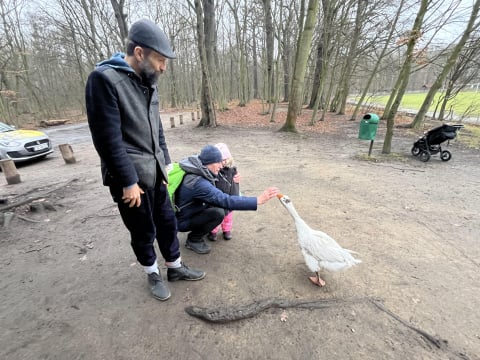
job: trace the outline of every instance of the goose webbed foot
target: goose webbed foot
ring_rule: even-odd
[[[326,282],[320,277],[318,272],[316,272],[316,276],[310,276],[309,278],[312,283],[320,287],[322,287],[326,285]]]

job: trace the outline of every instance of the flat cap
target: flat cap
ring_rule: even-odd
[[[163,56],[170,59],[175,59],[176,57],[165,34],[153,21],[146,19],[142,19],[132,24],[128,34],[128,39],[140,45],[151,49],[157,52]]]

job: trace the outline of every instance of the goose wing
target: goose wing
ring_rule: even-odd
[[[299,238],[300,245],[305,252],[307,254],[314,258],[318,261],[320,267],[330,271],[336,271],[351,267],[361,261],[354,258],[352,255],[350,250],[342,248],[336,241],[327,234],[321,231],[310,229],[310,231],[304,234],[301,239]]]

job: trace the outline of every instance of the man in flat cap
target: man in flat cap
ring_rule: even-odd
[[[204,278],[205,272],[187,267],[182,261],[180,255],[176,218],[167,191],[167,168],[172,165],[164,135],[159,113],[159,100],[157,90],[158,77],[166,70],[167,59],[174,59],[175,55],[165,34],[156,24],[149,20],[143,19],[134,23],[129,31],[126,47],[126,55],[118,53],[111,58],[99,63],[88,79],[86,86],[86,104],[88,121],[94,145],[100,157],[102,176],[104,185],[109,187],[113,200],[117,203],[121,217],[130,234],[132,248],[138,261],[144,267],[152,295],[159,300],[167,300],[171,294],[159,271],[154,245],[156,239],[167,268],[167,281],[188,280],[199,280]]]

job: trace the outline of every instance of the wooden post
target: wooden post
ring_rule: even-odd
[[[191,112],[191,115],[192,121],[195,121],[195,113],[193,112]]]
[[[175,124],[174,117],[170,117],[170,120],[171,128],[175,128]]]
[[[59,147],[59,149],[66,164],[71,164],[76,163],[76,160],[73,154],[73,150],[70,144],[60,144]]]
[[[21,182],[21,180],[20,176],[12,159],[3,159],[1,160],[0,161],[0,166],[5,175],[7,182],[7,184],[17,184]]]
[[[0,225],[4,227],[5,228],[9,227],[10,224],[12,219],[15,217],[15,213],[11,212],[6,212],[4,213],[0,213]]]
[[[183,125],[183,114],[180,114],[179,117],[179,121],[180,125]]]
[[[197,110],[197,119],[201,120],[199,119],[201,119],[200,113],[200,110]]]

